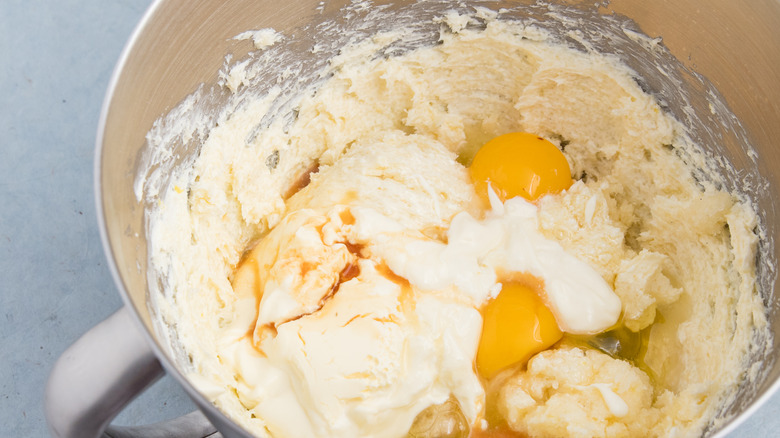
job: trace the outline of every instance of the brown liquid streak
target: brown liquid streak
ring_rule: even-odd
[[[343,269],[339,275],[339,279],[331,288],[328,293],[321,298],[316,309],[312,311],[304,313],[283,321],[276,324],[270,323],[275,328],[283,324],[297,320],[303,317],[311,315],[321,310],[328,301],[333,298],[338,291],[341,284],[353,278],[358,276],[360,271],[358,266],[354,264],[349,264]]]
[[[306,169],[290,187],[286,190],[282,196],[285,201],[304,188],[310,183],[311,179],[311,174],[316,173],[319,169],[319,163],[320,162],[316,161]]]

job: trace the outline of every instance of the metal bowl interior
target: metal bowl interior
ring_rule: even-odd
[[[200,104],[215,111],[235,97],[216,84],[227,53],[240,60],[252,49],[251,44],[231,39],[246,30],[270,27],[289,37],[282,49],[292,54],[290,59],[305,59],[313,72],[334,53],[327,50],[315,56],[308,51],[316,41],[341,38],[338,29],[353,28],[374,8],[398,16],[398,20],[375,22],[365,30],[366,35],[383,27],[399,25],[406,19],[420,20],[459,6],[451,1],[409,2],[376,0],[369,9],[353,8],[351,16],[342,11],[353,3],[343,0],[320,5],[318,0],[293,0],[285,2],[259,2],[251,0],[159,0],[152,6],[128,45],[114,75],[104,107],[99,134],[96,167],[96,192],[102,229],[117,283],[128,307],[134,309],[163,365],[181,382],[204,411],[227,436],[248,436],[196,393],[179,372],[164,343],[155,337],[147,299],[149,287],[144,212],[149,198],[138,198],[134,184],[147,142],[145,136],[156,120],[199,89],[204,93]],[[763,233],[759,267],[760,287],[774,334],[774,352],[780,351],[780,299],[775,292],[776,282],[774,267],[780,253],[774,242],[777,231],[776,203],[780,196],[780,173],[772,171],[780,164],[780,154],[774,144],[780,136],[780,31],[780,1],[757,0],[748,7],[730,0],[712,0],[705,9],[697,0],[658,1],[618,0],[602,3],[566,0],[558,2],[565,13],[582,19],[575,30],[600,51],[617,55],[640,75],[643,88],[656,96],[665,108],[686,125],[709,154],[724,157],[729,166],[718,169],[730,188],[749,197],[758,209]],[[737,402],[723,415],[744,417],[779,386],[780,363],[772,352],[765,360],[762,376],[756,384],[743,390]],[[530,1],[481,1],[465,2],[494,9],[508,7],[519,18],[535,17],[544,22],[549,6]],[[174,166],[193,156],[195,145],[182,142],[167,165]],[[333,31],[314,32],[316,24],[326,21],[337,23]],[[549,22],[549,29],[564,35],[569,28],[559,22]],[[719,436],[731,430],[736,420],[708,433]],[[633,38],[638,31],[660,41]],[[582,42],[561,37],[575,47]],[[668,74],[659,76],[659,64]]]

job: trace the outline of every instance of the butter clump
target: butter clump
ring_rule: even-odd
[[[652,406],[653,388],[647,375],[629,363],[596,351],[576,348],[560,348],[539,353],[529,361],[527,369],[512,375],[499,393],[498,407],[511,429],[535,438],[564,436],[576,438],[648,436],[647,432],[659,420],[660,411]]]

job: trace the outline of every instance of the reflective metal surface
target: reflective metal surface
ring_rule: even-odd
[[[194,438],[203,437],[218,438],[221,437],[199,411],[173,420],[153,425],[136,427],[109,427],[108,423],[128,402],[163,374],[162,368],[127,308],[123,308],[87,332],[59,358],[47,383],[45,403],[46,415],[52,435],[56,437],[69,438],[97,437],[108,438]]]
[[[691,0],[619,0],[601,3],[567,0],[560,2],[570,13],[582,17],[584,37],[601,50],[618,55],[644,78],[643,87],[657,96],[678,119],[698,125],[693,130],[701,144],[712,153],[724,156],[737,170],[722,169],[731,187],[747,193],[757,205],[767,233],[762,243],[764,262],[760,267],[761,284],[775,336],[775,353],[780,345],[780,299],[774,291],[776,279],[769,262],[777,260],[780,249],[773,244],[777,231],[776,203],[780,196],[780,172],[773,171],[780,163],[780,154],[775,146],[780,133],[780,1],[758,0],[749,3],[724,0],[697,1]],[[146,327],[143,334],[164,368],[178,379],[225,437],[248,436],[191,389],[155,339],[147,305],[147,250],[143,220],[144,204],[137,201],[132,187],[146,135],[154,121],[203,84],[214,84],[228,52],[238,60],[252,47],[230,39],[245,30],[271,27],[302,42],[288,47],[307,57],[308,42],[330,36],[301,30],[317,22],[330,19],[351,25],[339,10],[349,1],[328,2],[318,11],[319,0],[290,0],[282,2],[247,0],[168,0],[155,3],[131,40],[117,69],[106,100],[99,138],[96,166],[96,188],[104,239],[117,283],[130,312]],[[736,409],[746,414],[778,386],[780,363],[769,360],[763,381],[745,391]],[[544,18],[544,9],[530,1],[477,1],[469,2],[494,9],[528,4],[528,8],[517,11]],[[648,58],[654,49],[631,43],[630,33],[635,30],[661,39],[662,52],[657,58]],[[455,6],[454,2],[425,1],[427,9],[443,11]],[[701,120],[691,120],[680,104],[687,100]],[[389,5],[389,11],[405,9],[411,2],[374,2]],[[210,104],[215,106],[229,97],[215,88]],[[655,62],[668,62],[669,77],[658,75]],[[710,432],[721,437],[733,426],[733,422],[719,431]],[[726,102],[736,119],[718,105]],[[621,42],[604,37],[600,34],[614,34]],[[746,144],[755,148],[755,155],[745,148]]]

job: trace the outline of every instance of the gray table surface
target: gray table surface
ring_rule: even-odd
[[[0,420],[4,436],[43,437],[48,435],[42,409],[43,390],[49,370],[60,353],[84,332],[122,306],[105,261],[98,232],[93,197],[93,150],[100,108],[110,75],[125,43],[151,0],[3,0],[0,6],[0,206],[0,372]],[[193,405],[173,379],[165,377],[125,409],[115,421],[120,424],[140,424],[174,417],[193,410]],[[736,438],[780,436],[780,393],[776,395],[731,435]]]

